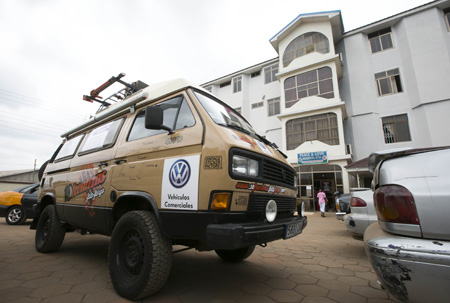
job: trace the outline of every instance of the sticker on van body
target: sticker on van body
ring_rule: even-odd
[[[204,162],[204,169],[222,169],[222,156],[206,156]]]
[[[270,193],[279,194],[283,194],[286,192],[285,189],[274,185],[269,185],[254,183],[241,182],[237,182],[235,186],[236,189],[240,189],[249,190],[253,192],[257,191]]]
[[[256,140],[255,141],[264,153],[268,155],[273,156],[272,152],[271,152],[263,142]]]
[[[168,159],[167,158],[164,162],[163,178],[161,196],[161,208],[164,209],[191,210],[198,210],[198,191],[200,155]]]
[[[82,199],[84,200],[85,208],[88,212],[91,217],[95,215],[94,204],[101,198],[105,192],[105,188],[101,185],[105,184],[107,171],[102,171],[94,175],[90,176],[89,171],[87,170],[81,172],[80,177],[80,182],[72,184],[68,184],[65,188],[65,202],[69,201],[77,196],[82,195]]]

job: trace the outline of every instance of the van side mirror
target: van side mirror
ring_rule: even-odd
[[[148,106],[145,111],[145,128],[148,129],[152,129],[159,130],[161,129],[166,130],[170,133],[168,134],[173,134],[174,132],[170,127],[163,125],[163,109],[159,107],[156,107]]]

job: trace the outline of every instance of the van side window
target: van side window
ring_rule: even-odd
[[[119,132],[125,118],[121,118],[102,125],[94,129],[89,133],[88,133],[86,138],[81,148],[80,153],[86,153],[91,152],[102,149],[108,148],[113,146],[115,142]]]
[[[66,141],[62,147],[59,151],[55,159],[55,161],[59,161],[71,158],[73,157],[76,151],[83,136],[79,134],[79,136],[69,139],[71,140]]]
[[[181,96],[159,103],[153,106],[163,108],[164,112],[164,116],[163,121],[164,125],[168,126],[174,130],[186,128],[195,125],[195,119],[184,97]],[[129,134],[128,141],[131,141],[168,132],[164,130],[153,130],[145,128],[145,110],[141,110],[136,116],[136,118]]]

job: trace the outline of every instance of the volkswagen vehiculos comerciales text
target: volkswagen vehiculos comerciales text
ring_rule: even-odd
[[[255,132],[245,119],[234,110],[201,88],[181,79],[148,86],[140,80],[131,84],[121,81],[124,73],[110,79],[83,99],[102,103],[99,111],[93,118],[76,128],[62,135],[63,143],[49,160],[42,178],[35,218],[30,228],[36,229],[35,245],[39,252],[55,251],[61,246],[66,232],[75,230],[111,236],[109,251],[109,265],[111,280],[117,292],[123,297],[134,300],[153,294],[165,284],[172,266],[172,245],[182,245],[202,251],[214,250],[224,261],[235,262],[250,257],[256,245],[265,246],[267,242],[290,238],[300,234],[307,224],[307,218],[303,214],[303,204],[296,205],[296,173],[276,146]],[[99,93],[117,81],[126,87],[106,99],[100,101]]]

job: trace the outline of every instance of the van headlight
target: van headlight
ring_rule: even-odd
[[[259,174],[259,162],[256,160],[252,159],[242,156],[238,155],[234,155],[232,159],[232,173],[236,175],[239,175],[253,177],[257,177]]]

